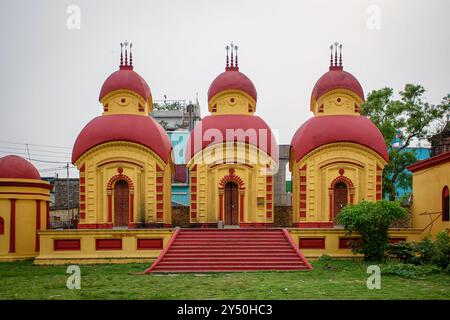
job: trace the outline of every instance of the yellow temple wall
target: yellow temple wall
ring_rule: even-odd
[[[102,144],[89,150],[78,159],[76,164],[80,171],[80,178],[84,178],[85,193],[80,192],[80,205],[85,207],[85,219],[81,214],[83,207],[80,211],[80,224],[94,225],[108,223],[108,184],[113,177],[119,174],[118,169],[123,168],[122,175],[128,177],[133,185],[133,211],[134,223],[171,223],[171,178],[172,168],[170,163],[166,164],[152,151],[136,143],[117,141]],[[164,214],[162,218],[157,218],[158,203],[163,205]],[[162,191],[157,191],[159,184],[156,177],[162,177],[163,181]],[[158,193],[164,197],[158,200]],[[84,185],[80,180],[80,186]]]
[[[352,203],[350,197],[353,197],[353,203],[357,203],[363,200],[374,201],[381,198],[381,180],[382,170],[386,163],[380,156],[371,150],[363,146],[352,143],[343,143],[339,142],[325,145],[314,150],[304,157],[291,168],[293,185],[292,199],[293,215],[293,222],[330,222],[334,219],[331,215],[330,200],[330,188],[334,179],[341,177],[350,180],[354,188],[350,188],[346,180],[341,180],[347,184],[349,194],[348,203]],[[300,217],[301,205],[302,202],[306,208],[306,213],[304,217]],[[301,199],[301,195],[306,193],[306,199]],[[340,170],[344,170],[342,176]],[[377,180],[379,185],[377,190]],[[301,185],[304,186],[301,191]]]
[[[192,177],[197,181],[193,184],[195,192],[191,192],[191,208],[190,223],[217,223],[220,219],[220,194],[221,182],[230,177],[230,169],[234,170],[232,179],[240,181],[240,194],[243,193],[244,219],[239,219],[239,223],[259,223],[268,224],[273,223],[273,174],[265,175],[267,166],[273,169],[276,164],[267,154],[253,146],[240,143],[225,143],[208,147],[194,156],[188,164],[190,171],[192,186]],[[231,159],[233,163],[223,163],[224,154],[234,155]],[[195,211],[195,219],[191,213]],[[238,206],[242,205],[241,199]]]
[[[446,186],[450,188],[450,162],[446,162],[438,165],[421,170],[413,172],[412,192],[412,223],[414,228],[419,228],[423,230],[423,236],[430,234],[434,237],[438,232],[443,230],[450,231],[450,221],[442,221],[442,192],[444,187]]]
[[[355,255],[353,254],[348,242],[349,239],[357,239],[359,234],[355,233],[350,237],[346,235],[346,231],[342,228],[312,228],[308,229],[288,229],[297,247],[299,248],[306,258],[318,258],[323,255],[327,255],[336,258],[345,258],[362,257],[362,255]],[[390,242],[405,241],[409,242],[416,241],[420,241],[422,238],[422,229],[404,228],[399,228],[397,229],[390,229],[389,234]]]
[[[0,186],[0,216],[3,220],[3,234],[0,234],[0,261],[12,261],[31,258],[37,255],[36,247],[37,223],[37,212],[40,211],[40,229],[45,231],[47,224],[47,204],[50,200],[49,183],[41,180],[23,179],[0,179],[1,183],[5,181],[16,183],[16,185],[10,186]],[[15,198],[15,236],[13,241],[15,249],[14,252],[10,252],[11,237],[11,212],[12,208],[11,203]]]
[[[81,264],[114,263],[151,262],[158,257],[161,251],[167,244],[174,230],[172,229],[145,229],[123,230],[77,230],[49,230],[40,232],[41,245],[41,249],[39,254],[33,262],[38,265]]]

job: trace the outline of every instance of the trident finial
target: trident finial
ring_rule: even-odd
[[[134,44],[130,43],[130,61],[129,59],[130,64],[128,65],[132,66],[133,65],[132,50],[132,45]]]
[[[226,63],[226,70],[229,71],[234,71],[239,70],[238,63],[238,46],[231,42],[230,44],[225,47],[227,52]],[[230,56],[229,54],[230,51]]]
[[[123,65],[123,44],[121,41],[120,45],[121,49],[120,58],[120,67],[124,66]]]
[[[226,68],[229,68],[230,64],[229,66],[229,49],[230,49],[228,45],[224,48],[226,48]]]
[[[336,42],[330,46],[330,70],[341,70],[343,69],[342,64],[342,45],[337,42]],[[338,48],[339,50],[339,57],[338,54]]]
[[[120,69],[133,69],[133,63],[132,48],[133,44],[128,42],[129,41],[125,41],[120,43],[121,50],[120,57]],[[129,54],[128,51],[128,45],[129,47]]]
[[[334,44],[335,48],[334,59],[334,64],[332,65],[336,66],[338,65],[337,60],[337,54],[338,42],[335,42]]]

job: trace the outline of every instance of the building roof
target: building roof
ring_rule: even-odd
[[[10,155],[0,158],[0,178],[17,179],[31,179],[40,180],[41,178],[39,173],[35,166],[28,161],[18,156],[14,155]]]
[[[323,145],[339,142],[347,142],[359,144],[369,148],[378,153],[384,160],[389,161],[389,157],[386,144],[380,131],[371,120],[364,116],[354,115],[331,115],[329,116],[319,116],[311,118],[304,123],[299,128],[292,139],[291,146],[295,150],[296,161],[298,161],[311,151]]]
[[[92,148],[103,143],[115,141],[125,141],[137,143],[147,147],[153,151],[166,163],[169,161],[172,148],[170,141],[167,134],[161,126],[152,118],[148,116],[123,114],[109,115],[99,116],[90,121],[83,129],[78,136],[75,142],[72,154],[72,163],[76,162],[80,156]]]
[[[229,141],[241,142],[253,145],[261,149],[269,155],[273,159],[278,162],[278,146],[275,138],[270,128],[265,121],[258,116],[250,115],[213,115],[211,116],[206,116],[194,129],[191,133],[186,146],[186,164],[196,154],[207,147],[211,145],[217,144]],[[233,136],[233,133],[240,133],[236,130],[243,130],[244,134],[237,134],[237,137]],[[252,129],[255,131],[248,131]]]
[[[327,72],[320,77],[313,88],[311,96],[311,104],[320,99],[321,96],[332,90],[339,89],[346,89],[356,94],[364,101],[364,93],[362,87],[359,82],[350,72],[344,71],[342,67],[336,66],[335,67],[331,66],[328,72]]]
[[[100,101],[108,94],[114,91],[119,90],[129,90],[134,92],[141,96],[144,100],[148,100],[151,96],[151,92],[149,87],[146,81],[137,73],[133,70],[133,66],[127,65],[121,65],[120,69],[111,74],[105,81],[102,86],[99,97]]]
[[[252,81],[244,74],[240,72],[238,67],[228,67],[225,72],[221,73],[214,79],[209,88],[208,93],[208,101],[210,101],[213,97],[222,92],[228,90],[238,90],[243,92],[247,94],[257,101],[257,92],[255,87]]]
[[[425,160],[419,161],[407,167],[408,171],[415,172],[419,171],[440,165],[444,163],[450,162],[450,151],[443,153],[436,156],[434,156]]]

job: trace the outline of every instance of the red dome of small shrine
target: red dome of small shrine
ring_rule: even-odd
[[[250,115],[215,115],[204,117],[202,121],[198,123],[191,133],[186,146],[186,163],[196,154],[209,146],[229,141],[241,142],[253,145],[262,150],[278,163],[278,146],[275,138],[270,128],[265,121],[258,116]],[[232,132],[238,133],[237,129],[241,132],[247,132],[247,134],[237,134],[236,138]],[[220,133],[220,137],[215,136]],[[208,130],[211,130],[209,135]],[[247,131],[249,129],[254,131]]]
[[[350,73],[343,70],[342,59],[342,45],[335,44],[330,47],[331,53],[329,71],[322,75],[318,80],[313,88],[311,95],[311,108],[312,110],[313,103],[329,91],[337,89],[345,89],[354,93],[364,101],[364,93],[361,85],[357,79]],[[338,57],[338,47],[340,51]]]
[[[213,81],[210,86],[208,90],[208,102],[216,95],[221,92],[228,90],[238,90],[243,92],[247,94],[255,100],[256,103],[257,99],[257,92],[255,87],[253,83],[246,75],[239,71],[238,62],[238,58],[237,51],[238,47],[231,44],[231,62],[228,54],[229,46],[227,46],[227,56],[225,72],[218,75]]]
[[[169,137],[165,131],[154,119],[149,116],[121,114],[109,115],[99,116],[90,121],[83,129],[78,136],[75,142],[72,154],[72,163],[75,163],[82,154],[94,147],[103,143],[115,141],[125,141],[137,143],[147,147],[153,151],[166,163],[169,161],[172,148]]]
[[[374,151],[387,161],[389,161],[388,151],[383,136],[379,130],[371,120],[364,116],[354,115],[330,115],[328,116],[319,116],[311,118],[304,123],[296,132],[291,142],[291,147],[295,152],[296,161],[298,161],[311,151],[321,146],[332,143],[341,142],[348,142],[362,145]]]
[[[148,100],[151,96],[151,92],[149,87],[147,83],[139,74],[134,71],[132,66],[120,66],[120,69],[111,74],[105,81],[102,86],[99,97],[99,100],[101,100],[108,94],[116,90],[124,89],[132,91],[136,93],[141,96],[144,100]]]
[[[40,180],[41,178],[39,173],[35,166],[28,161],[18,156],[14,155],[10,155],[0,158],[0,178],[21,179],[33,179]]]

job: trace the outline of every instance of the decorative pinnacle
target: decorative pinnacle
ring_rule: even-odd
[[[120,57],[120,69],[133,69],[132,47],[132,44],[127,41],[120,43],[121,50]],[[129,47],[129,53],[128,50],[128,45]]]
[[[342,62],[342,45],[337,42],[336,42],[330,46],[330,70],[341,70],[343,69]],[[338,53],[338,48],[339,50],[339,56]]]
[[[238,56],[237,52],[238,50],[238,46],[234,45],[232,41],[229,46],[228,44],[225,48],[226,48],[227,55],[226,56],[226,69],[227,71],[232,70],[238,70]],[[230,56],[229,54],[230,51]]]

